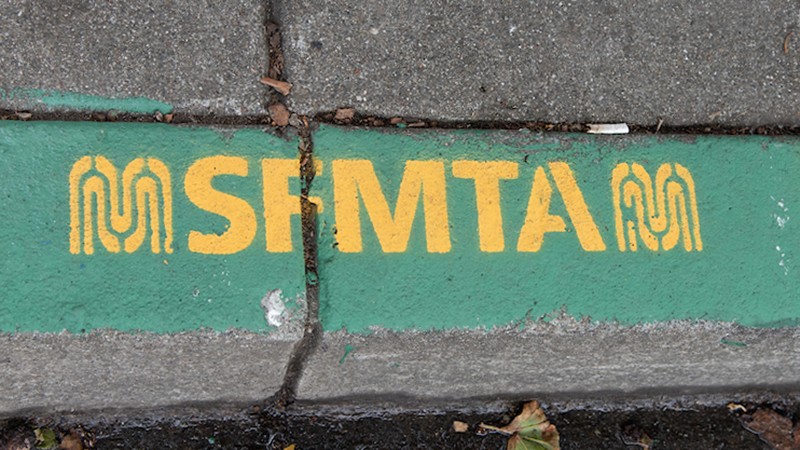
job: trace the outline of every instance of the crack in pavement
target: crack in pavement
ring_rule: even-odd
[[[317,205],[309,200],[309,194],[315,174],[312,134],[305,119],[293,123],[301,139],[299,149],[299,174],[301,182],[300,205],[306,293],[306,315],[303,335],[295,344],[288,362],[281,387],[278,391],[266,400],[266,409],[284,408],[294,402],[299,381],[302,376],[304,365],[318,345],[322,337],[322,328],[319,319],[319,284],[316,241],[317,223]],[[269,2],[265,2],[267,13],[265,31],[268,35],[267,43],[269,59],[268,76],[276,80],[283,80],[283,57],[281,42],[280,26],[270,14],[271,10]],[[285,97],[273,88],[269,88],[267,103],[268,108],[280,102]]]
[[[303,372],[304,364],[313,353],[322,338],[322,328],[319,318],[319,283],[317,253],[317,205],[309,200],[309,194],[315,174],[313,155],[313,142],[308,128],[304,126],[300,130],[301,141],[299,150],[301,185],[301,216],[307,310],[303,335],[293,348],[286,370],[281,388],[271,397],[266,402],[266,407],[282,408],[294,402],[298,384]]]

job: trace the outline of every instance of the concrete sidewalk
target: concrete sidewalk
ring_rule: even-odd
[[[259,404],[277,392],[311,403],[372,407],[389,399],[406,409],[487,404],[489,398],[545,397],[554,402],[608,395],[621,398],[740,393],[758,388],[786,396],[800,387],[800,357],[794,250],[800,242],[792,216],[798,189],[797,136],[770,138],[671,136],[590,137],[566,133],[419,131],[404,127],[369,130],[321,125],[314,115],[348,107],[365,116],[417,118],[437,122],[624,122],[640,124],[798,127],[800,116],[800,7],[795,3],[596,3],[432,2],[350,4],[313,1],[135,2],[116,4],[92,0],[61,3],[27,0],[0,5],[0,110],[0,146],[3,261],[0,265],[0,417],[122,408],[152,408],[201,403]],[[286,97],[258,82],[269,74],[269,54],[282,50],[282,79],[294,85]],[[109,123],[111,112],[130,113],[130,121],[164,120],[164,114],[180,114],[205,126]],[[293,115],[290,127],[268,128],[268,106],[282,102]],[[51,119],[67,113],[94,114],[94,122],[23,122],[30,112]],[[270,49],[265,26],[271,20],[279,23],[284,46]],[[657,221],[650,178],[655,179],[664,227],[653,226],[652,240],[642,230]],[[618,223],[610,183],[623,164],[631,186],[619,180]],[[232,116],[265,123],[263,128],[217,127]],[[475,208],[492,189],[497,190],[496,217]],[[319,205],[316,216],[299,207],[301,196]],[[681,231],[666,238],[667,215]],[[540,238],[521,239],[526,227]]]
[[[284,38],[285,75],[296,87],[287,100],[290,110],[309,115],[351,106],[364,115],[413,117],[439,121],[625,122],[640,125],[655,125],[661,117],[666,125],[720,124],[729,126],[773,124],[798,125],[800,116],[800,6],[791,1],[771,2],[726,1],[674,2],[625,0],[599,3],[590,1],[529,2],[496,0],[485,2],[382,1],[368,3],[339,1],[305,0],[275,3]]]
[[[220,116],[265,115],[266,87],[257,82],[268,66],[264,28],[268,10],[263,0],[241,0],[218,2],[169,1],[119,2],[84,1],[52,2],[45,0],[17,0],[0,4],[0,33],[4,44],[0,50],[1,79],[0,84],[0,109],[24,111],[109,111],[144,113],[183,113]]]

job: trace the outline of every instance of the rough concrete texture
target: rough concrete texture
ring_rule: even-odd
[[[800,328],[753,329],[727,323],[695,322],[673,322],[621,328],[611,324],[589,324],[563,316],[546,323],[538,323],[525,328],[485,331],[409,332],[378,332],[362,335],[329,332],[307,366],[298,391],[298,398],[314,400],[354,397],[413,398],[418,402],[449,400],[459,403],[471,398],[486,398],[539,396],[553,400],[620,395],[667,395],[745,390],[752,388],[786,389],[800,382]]]
[[[512,2],[501,0],[461,2],[420,0],[367,2],[301,0],[277,4],[284,37],[285,75],[295,86],[289,98],[289,108],[304,115],[349,106],[364,114],[429,118],[437,120],[527,120],[655,124],[659,116],[669,125],[708,124],[743,125],[800,123],[800,35],[787,36],[800,28],[800,6],[796,1],[752,2],[744,0],[687,2],[618,0],[609,2],[588,1]]]
[[[242,331],[220,333],[206,332],[179,333],[170,335],[130,334],[112,331],[99,331],[85,335],[57,334],[0,334],[0,416],[9,416],[23,410],[60,411],[83,411],[101,408],[155,408],[187,403],[208,402],[256,402],[270,396],[280,387],[294,342]]]
[[[267,89],[257,81],[265,73],[268,60],[264,26],[266,7],[263,0],[241,0],[210,2],[151,0],[131,2],[109,2],[98,0],[75,0],[54,2],[46,0],[20,0],[0,3],[0,35],[4,44],[0,48],[0,108],[22,110],[47,110],[49,105],[78,109],[129,109],[128,105],[103,102],[105,98],[121,99],[142,97],[172,105],[175,112],[198,114],[237,115],[265,114],[264,104]],[[133,112],[144,112],[134,105]]]

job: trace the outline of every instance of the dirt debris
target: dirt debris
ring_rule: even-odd
[[[284,127],[290,124],[290,113],[285,106],[281,103],[276,103],[268,107],[270,115],[274,122],[277,126]]]
[[[265,31],[268,36],[269,56],[269,60],[268,77],[277,80],[281,79],[284,66],[284,59],[281,47],[282,40],[280,28],[276,23],[271,22],[267,24]]]
[[[59,447],[63,450],[84,450],[83,442],[79,436],[73,431],[71,433],[65,436],[62,440]]]
[[[759,408],[753,414],[742,416],[742,421],[748,429],[759,435],[761,438],[776,450],[800,450],[800,436],[793,434],[793,425],[792,420],[779,414],[771,409]],[[795,425],[794,430],[799,429]]]
[[[190,416],[126,418],[124,422],[111,420],[99,423],[92,417],[90,423],[60,419],[54,421],[32,418],[0,420],[0,450],[10,442],[23,442],[27,436],[33,446],[35,427],[48,427],[54,430],[62,441],[74,432],[80,438],[85,449],[148,448],[217,449],[255,448],[281,450],[294,443],[298,449],[380,448],[385,450],[415,448],[432,449],[484,450],[506,448],[508,437],[498,433],[482,435],[476,432],[457,433],[454,428],[455,420],[466,424],[491,423],[509,423],[521,405],[504,412],[476,412],[454,411],[393,413],[377,411],[367,414],[331,416],[315,412],[309,403],[300,410],[249,409],[247,414],[224,418],[217,415],[205,416],[202,411],[192,408]],[[723,404],[712,407],[700,406],[673,408],[577,409],[559,412],[543,407],[551,423],[558,428],[561,449],[623,449],[628,441],[641,448],[643,443],[653,449],[683,449],[770,450],[770,445],[742,425],[742,411],[733,412]],[[766,405],[753,405],[731,399],[753,413],[757,408],[778,410],[780,415],[791,417],[800,412],[800,404],[789,401],[781,409]]]
[[[353,118],[341,119],[336,117],[340,110],[316,114],[312,119],[317,122],[322,123],[368,127],[417,128],[428,128],[450,130],[526,130],[532,132],[554,132],[585,133],[588,129],[588,124],[567,122],[559,123],[549,123],[537,121],[517,122],[489,122],[485,121],[473,122],[445,122],[434,120],[409,117],[381,117],[373,115],[354,114]],[[690,126],[671,126],[662,118],[655,118],[652,125],[644,124],[628,124],[630,134],[676,134],[699,135],[768,135],[772,136],[795,135],[800,135],[800,126],[775,124],[752,126],[740,126],[734,127],[715,124],[701,124]]]
[[[335,120],[343,121],[345,120],[352,119],[355,115],[355,110],[352,108],[344,108],[342,109],[338,109],[335,114],[334,119]]]

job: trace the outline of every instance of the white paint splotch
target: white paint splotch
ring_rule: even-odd
[[[273,327],[269,334],[274,338],[281,339],[298,339],[303,333],[306,309],[305,295],[301,293],[294,298],[284,298],[283,293],[281,289],[275,289],[267,292],[261,299],[260,304],[265,312],[265,318],[269,326]]]
[[[778,264],[784,269],[784,274],[788,276],[789,268],[788,266],[789,260],[786,256],[786,253],[782,250],[780,246],[776,246],[776,251],[780,254],[780,258],[781,258]]]
[[[282,299],[282,289],[270,290],[262,299],[260,304],[265,311],[265,316],[270,326],[279,327],[283,324],[282,317],[286,310],[286,308]]]
[[[776,204],[780,211],[779,213],[773,213],[772,216],[776,221],[777,225],[783,230],[790,219],[788,213],[789,209],[785,203],[784,199],[777,200],[776,198],[771,196],[771,198]],[[787,256],[787,250],[779,245],[776,245],[776,251],[779,253],[780,257],[778,264],[783,270],[785,275],[788,275],[789,271],[789,264],[791,260]]]
[[[773,197],[770,198],[776,202],[777,206],[783,211],[780,213],[773,213],[772,216],[776,221],[779,227],[783,229],[790,218],[788,214],[788,208],[785,204],[783,199],[777,200]]]

